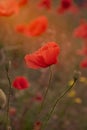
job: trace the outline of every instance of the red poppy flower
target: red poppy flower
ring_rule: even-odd
[[[36,20],[30,21],[32,22],[28,24],[30,25],[20,25],[16,26],[16,31],[19,32],[20,32],[27,36],[38,36],[44,33],[46,30],[48,26],[48,21],[46,17],[45,16],[41,16],[35,19]]]
[[[20,90],[28,88],[30,86],[28,81],[25,77],[21,76],[19,76],[15,78],[12,84],[13,87]]]
[[[20,0],[18,3],[19,6],[23,6],[27,4],[28,2],[28,0]]]
[[[40,8],[44,7],[49,10],[51,7],[51,0],[42,0],[38,5]]]
[[[12,0],[8,0],[10,1],[1,1],[0,4],[0,16],[12,16],[14,14],[18,13],[19,9],[19,7],[16,1]]]
[[[38,36],[44,33],[46,30],[48,26],[48,21],[46,17],[47,16],[41,16],[32,21],[31,22],[25,30],[25,34],[29,36]]]
[[[85,22],[83,23],[77,27],[74,31],[74,36],[78,38],[87,39],[87,22]]]
[[[87,59],[85,59],[80,63],[80,67],[85,68],[87,68]]]
[[[61,0],[60,7],[56,10],[60,13],[61,13],[69,9],[72,5],[72,0]]]
[[[42,68],[48,67],[49,66],[53,64],[56,64],[57,62],[57,57],[59,54],[60,50],[58,45],[54,42],[48,42],[47,44],[42,47],[37,51],[31,54],[28,54],[24,57],[26,65],[31,68],[37,69]]]
[[[73,13],[76,13],[78,11],[77,7],[73,4],[73,0],[61,0],[60,6],[58,7],[57,12],[60,13],[60,14],[66,12],[64,11],[69,11]]]

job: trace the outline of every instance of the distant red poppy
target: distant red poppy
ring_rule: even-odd
[[[36,121],[38,122],[35,122],[34,126],[34,130],[40,130],[41,128],[42,123],[40,121]]]
[[[73,13],[74,13],[78,11],[77,7],[74,5],[73,0],[61,0],[60,6],[58,7],[57,12],[61,14],[62,13],[67,12],[65,11],[69,11]]]
[[[0,4],[0,16],[12,16],[13,14],[17,14],[19,10],[19,7],[16,1],[12,0],[8,0],[10,1],[1,1]]]
[[[58,44],[57,44],[54,42],[49,42],[46,44],[37,51],[31,54],[27,54],[24,58],[25,62],[28,68],[29,67],[35,69],[44,68],[49,66],[53,64],[56,64],[57,62],[57,57],[59,54],[60,50]]]
[[[87,59],[85,59],[80,63],[80,67],[83,68],[87,68]]]
[[[38,36],[44,33],[46,30],[48,26],[48,21],[46,17],[47,16],[39,16],[39,17],[32,21],[31,22],[27,27],[25,31],[25,34],[29,36]]]
[[[35,100],[39,102],[41,102],[43,100],[43,96],[39,93],[35,96]]]
[[[18,4],[19,6],[23,6],[27,4],[28,2],[28,0],[19,0]]]
[[[60,6],[59,6],[57,10],[60,14],[61,13],[69,9],[72,5],[72,0],[61,0]]]
[[[51,7],[51,0],[43,0],[37,5],[41,8],[45,8],[44,7],[49,10]]]
[[[19,76],[15,78],[12,84],[13,87],[20,90],[28,88],[30,85],[28,81],[25,77],[21,76]]]
[[[22,33],[27,36],[38,36],[44,33],[46,30],[48,26],[48,21],[46,17],[47,16],[39,16],[39,17],[30,22],[28,25],[17,25],[16,27],[16,31],[20,33]]]
[[[85,23],[81,23],[74,31],[74,36],[78,38],[87,39],[87,22],[83,22]]]

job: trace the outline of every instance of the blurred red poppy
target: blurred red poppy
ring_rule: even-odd
[[[18,3],[19,6],[23,6],[27,4],[28,2],[28,0],[20,0]]]
[[[39,121],[35,122],[34,126],[34,130],[41,130],[41,125],[43,124]]]
[[[87,39],[87,22],[83,22],[85,23],[81,23],[74,31],[74,36],[78,38]]]
[[[64,11],[69,11],[73,13],[76,13],[78,10],[74,3],[73,4],[73,0],[61,0],[60,6],[58,7],[57,12],[60,13],[60,14],[66,12]]]
[[[0,1],[0,16],[12,16],[13,14],[17,14],[19,10],[19,7],[16,1],[14,0],[10,0],[6,1]]]
[[[46,30],[48,26],[48,21],[46,17],[47,16],[41,16],[32,21],[31,22],[27,27],[25,30],[25,34],[28,36],[38,36],[44,33]]]
[[[61,13],[69,9],[72,5],[72,0],[61,0],[60,7],[56,10],[60,13]]]
[[[38,5],[38,7],[43,8],[44,7],[49,10],[51,7],[51,0],[42,0]]]
[[[25,62],[28,68],[29,67],[35,69],[44,68],[49,66],[53,64],[56,64],[57,62],[57,57],[59,54],[60,50],[58,44],[57,44],[54,42],[48,42],[47,44],[42,47],[37,51],[31,54],[27,54],[24,58]]]
[[[20,90],[28,88],[30,85],[28,81],[25,77],[21,76],[19,76],[15,78],[12,84],[13,87]]]
[[[43,99],[43,97],[41,93],[37,93],[37,95],[35,97],[35,101],[41,102]]]
[[[28,24],[30,25],[17,25],[16,27],[16,31],[20,33],[22,33],[26,36],[38,36],[44,33],[46,30],[48,26],[48,21],[46,17],[47,16],[41,16],[35,19],[36,20],[30,21],[32,22]]]
[[[80,67],[83,68],[87,68],[87,59],[85,59],[80,63]]]

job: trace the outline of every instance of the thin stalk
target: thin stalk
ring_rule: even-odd
[[[45,93],[43,97],[44,97],[40,107],[39,114],[40,114],[44,106],[45,100],[49,89],[51,85],[52,73],[51,67],[49,67],[50,72],[49,83],[48,81],[48,86]]]
[[[60,101],[66,94],[67,93],[73,88],[77,81],[77,78],[74,78],[74,80],[71,86],[70,84],[67,89],[58,97],[50,111],[48,116],[44,125],[42,126],[43,130],[46,128],[47,124],[51,117],[52,113],[53,113],[55,108],[58,102],[59,104]]]
[[[6,73],[6,74],[9,84],[8,94],[7,105],[7,109],[6,114],[7,112],[6,121],[6,127],[7,125],[6,129],[8,130],[12,129],[10,128],[10,124],[9,113],[10,99],[11,87],[11,82],[8,69],[6,68],[5,67]]]

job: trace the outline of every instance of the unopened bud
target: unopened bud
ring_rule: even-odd
[[[81,72],[80,71],[76,71],[75,69],[74,73],[74,77],[73,75],[74,80],[80,79],[78,78],[81,76]]]

